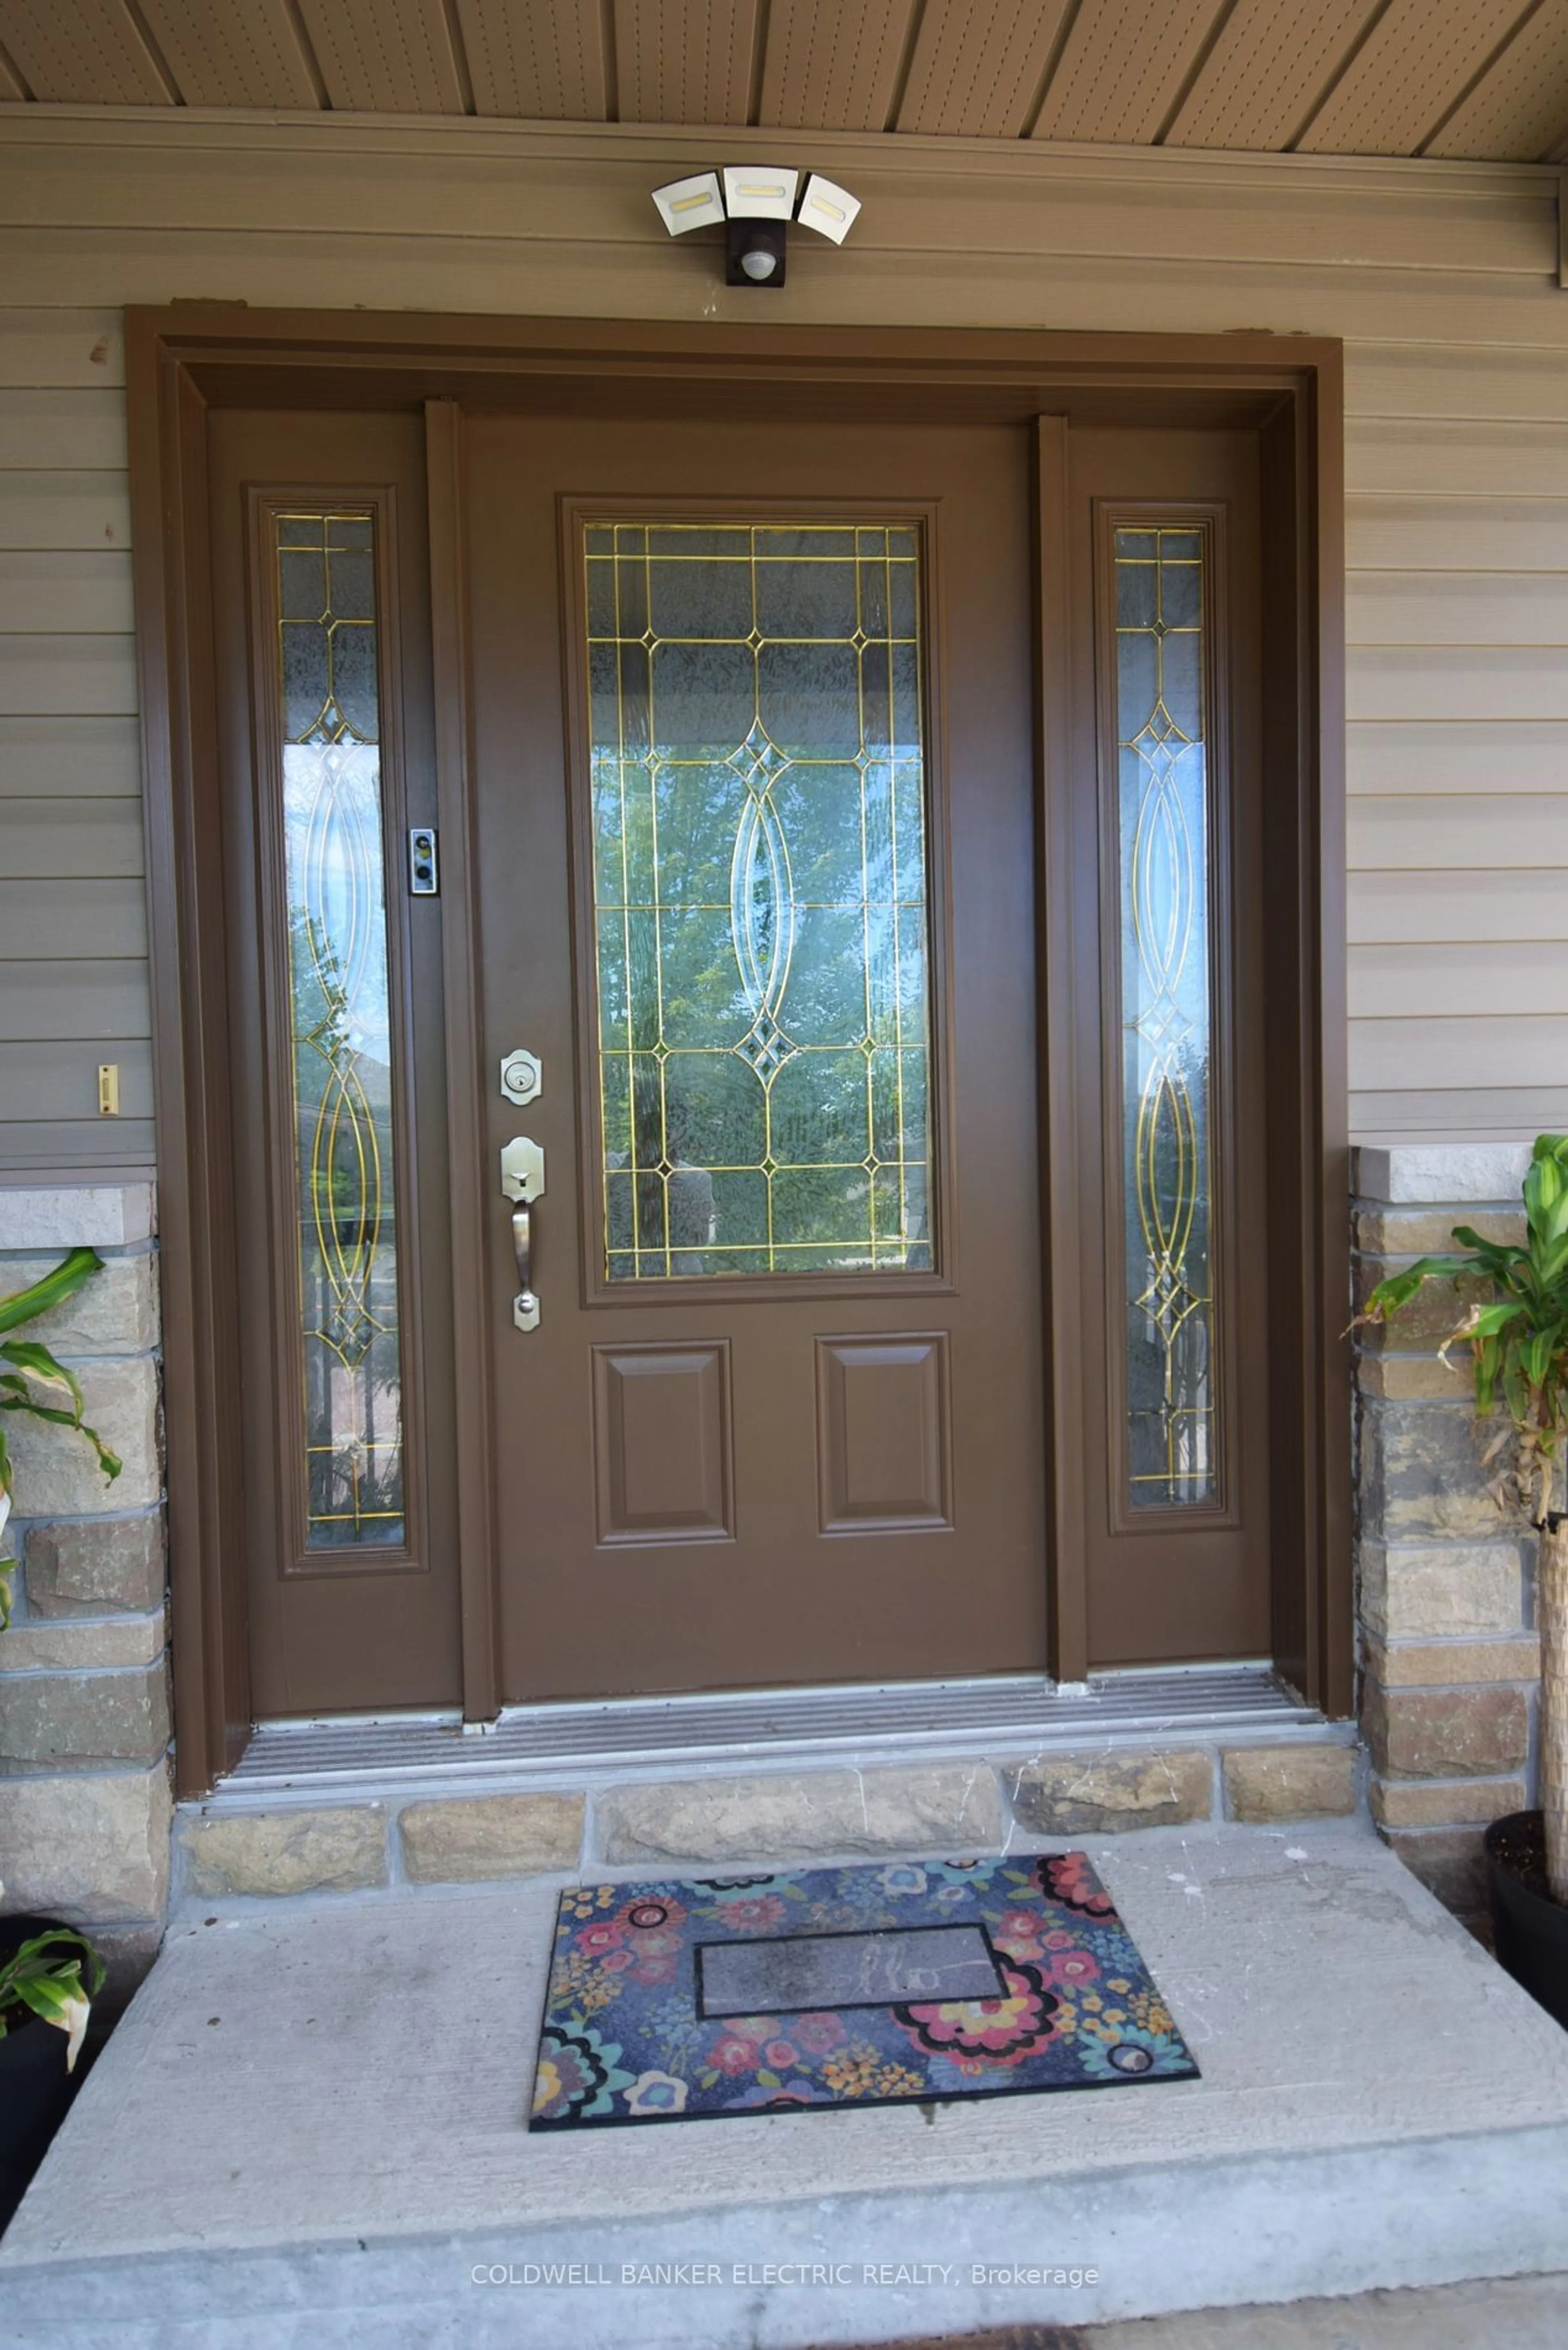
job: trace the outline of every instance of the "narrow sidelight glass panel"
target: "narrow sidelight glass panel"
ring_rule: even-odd
[[[598,520],[584,531],[605,1266],[609,1280],[931,1270],[929,947],[919,536],[914,529],[736,524],[637,527]]]
[[[358,511],[276,515],[284,849],[288,951],[288,1026],[292,1061],[307,1538],[311,1549],[400,1545],[406,1540],[393,1137],[393,1083],[379,705],[374,516]]]
[[[1220,1499],[1217,1367],[1213,1268],[1211,1131],[1213,1028],[1210,963],[1211,838],[1206,672],[1206,536],[1194,528],[1145,527],[1115,531],[1116,701],[1118,770],[1118,903],[1121,1001],[1127,1501],[1133,1508],[1212,1505]]]

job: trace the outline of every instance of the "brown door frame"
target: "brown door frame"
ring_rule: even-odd
[[[425,410],[447,989],[453,1270],[457,1295],[481,1294],[480,1242],[489,1207],[474,1070],[477,953],[467,885],[477,841],[470,771],[460,493],[464,406],[619,413],[869,414],[1018,422],[1035,431],[1039,484],[1042,1000],[1071,1001],[1073,905],[1056,778],[1067,773],[1065,459],[1075,421],[1251,424],[1262,434],[1264,538],[1273,564],[1265,627],[1265,792],[1279,816],[1269,848],[1271,984],[1282,1012],[1271,1046],[1269,1125],[1276,1234],[1275,1359],[1300,1364],[1300,1381],[1271,1432],[1276,1496],[1272,1543],[1275,1660],[1291,1682],[1332,1714],[1352,1710],[1349,1368],[1341,1334],[1348,1293],[1341,345],[1320,338],[875,329],[266,311],[204,302],[126,312],[135,584],[145,792],[167,1404],[177,1440],[169,1464],[178,1785],[202,1793],[242,1750],[251,1723],[238,1520],[233,1188],[206,496],[206,411],[220,406]],[[486,1361],[472,1342],[458,1351],[464,1712],[483,1720],[497,1708],[496,1596]],[[1078,1361],[1074,1076],[1041,1028],[1048,1366]],[[1080,1384],[1072,1374],[1050,1380],[1052,1669],[1079,1679],[1086,1659]]]

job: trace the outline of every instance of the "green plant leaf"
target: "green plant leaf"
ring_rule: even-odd
[[[1530,1384],[1538,1389],[1543,1388],[1548,1378],[1553,1354],[1562,1342],[1562,1325],[1554,1324],[1546,1329],[1535,1333],[1522,1347],[1522,1360],[1525,1375]]]
[[[1476,1341],[1473,1350],[1476,1403],[1478,1413],[1485,1418],[1495,1407],[1501,1349],[1495,1336]]]
[[[1475,1341],[1493,1336],[1514,1322],[1528,1310],[1522,1301],[1508,1299],[1480,1309],[1456,1335]]]
[[[1410,1302],[1427,1280],[1443,1278],[1455,1281],[1477,1270],[1474,1260],[1469,1256],[1425,1257],[1398,1274],[1388,1276],[1373,1289],[1361,1314],[1354,1318],[1352,1328],[1365,1323],[1381,1324],[1391,1318]]]
[[[1485,1239],[1470,1226],[1462,1225],[1453,1228],[1452,1237],[1476,1254],[1477,1259],[1490,1270],[1506,1271],[1508,1267],[1526,1260],[1528,1252],[1519,1244],[1491,1242]]]
[[[0,1298],[0,1334],[15,1328],[59,1305],[80,1289],[90,1277],[103,1270],[103,1262],[91,1248],[72,1250],[57,1267],[26,1288]]]
[[[76,1377],[41,1343],[7,1337],[0,1348],[0,1359],[15,1367],[0,1375],[0,1414],[19,1410],[40,1421],[78,1430],[92,1443],[100,1469],[110,1482],[121,1473],[123,1464],[84,1418],[84,1397]],[[83,1247],[72,1251],[49,1274],[23,1290],[0,1298],[0,1336],[8,1333],[68,1298],[105,1267],[95,1251]],[[8,1446],[0,1434],[0,1493],[8,1501],[14,1491],[14,1470]],[[29,1381],[68,1395],[73,1409],[67,1410],[39,1401]],[[11,1595],[8,1577],[0,1573],[0,1630],[9,1625]]]
[[[78,1420],[86,1405],[79,1383],[73,1373],[60,1364],[49,1349],[37,1342],[8,1339],[0,1344],[0,1359],[8,1360],[20,1372],[39,1384],[62,1389],[73,1399]]]

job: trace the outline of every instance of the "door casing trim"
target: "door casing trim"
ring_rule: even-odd
[[[234,1329],[234,1231],[206,495],[206,416],[217,406],[425,411],[445,908],[454,1284],[477,1295],[487,1193],[476,1087],[476,944],[466,885],[476,848],[460,522],[464,407],[633,413],[912,417],[1026,424],[1034,433],[1038,488],[1042,996],[1068,984],[1066,876],[1051,816],[1066,760],[1065,458],[1073,422],[1250,423],[1262,436],[1264,536],[1272,561],[1264,659],[1269,790],[1287,792],[1292,847],[1272,876],[1276,985],[1291,1017],[1270,1077],[1271,1178],[1284,1235],[1274,1311],[1281,1357],[1300,1363],[1299,1388],[1274,1431],[1277,1492],[1272,1543],[1275,1660],[1285,1679],[1331,1716],[1349,1714],[1353,1693],[1349,1361],[1340,1338],[1348,1295],[1344,714],[1343,365],[1341,344],[1321,338],[783,327],[272,311],[205,302],[126,312],[137,642],[146,818],[167,1405],[177,1440],[169,1464],[177,1787],[199,1794],[236,1761],[250,1732]],[[466,1715],[487,1720],[498,1710],[498,1600],[484,1343],[458,1350],[461,1601]],[[1052,1669],[1081,1680],[1086,1656],[1079,1382],[1050,1379]],[[1072,1076],[1041,1026],[1048,1362],[1073,1365],[1080,1307],[1071,1254],[1075,1191]]]

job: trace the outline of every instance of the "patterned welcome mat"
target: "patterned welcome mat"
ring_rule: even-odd
[[[1098,2087],[1197,2077],[1199,2071],[1124,1925],[1082,1852],[938,1864],[895,1863],[705,1880],[571,1887],[561,1894],[530,2126],[549,2128],[716,2117],[780,2107],[888,2104]]]

